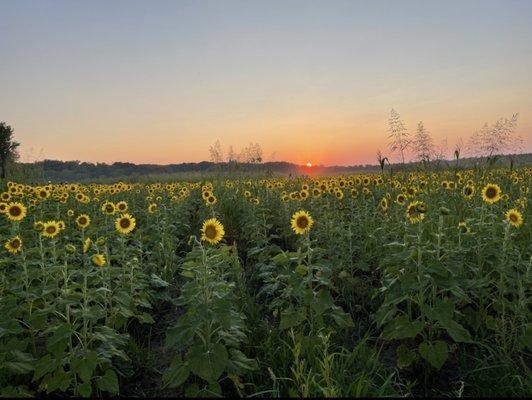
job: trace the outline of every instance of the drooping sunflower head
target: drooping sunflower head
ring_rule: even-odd
[[[303,210],[301,210],[294,213],[291,220],[291,227],[294,232],[301,235],[308,233],[312,227],[314,222],[312,218],[309,213]]]
[[[524,219],[522,214],[519,210],[515,209],[510,209],[505,213],[506,221],[515,227],[520,227],[523,223]]]
[[[135,228],[136,224],[136,220],[129,213],[125,213],[116,219],[115,223],[115,227],[118,232],[125,235],[125,234],[129,234]]]
[[[8,203],[6,212],[5,213],[6,217],[11,221],[21,221],[26,215],[26,208],[22,203],[16,202],[11,202],[13,203]]]
[[[498,202],[501,198],[501,189],[498,184],[488,183],[482,190],[482,197],[485,202],[489,204],[492,204]]]
[[[44,228],[44,223],[41,221],[36,221],[34,224],[34,228],[37,232],[41,232]]]
[[[90,238],[91,237],[86,237],[83,243],[83,253],[87,253],[91,247],[92,241]]]
[[[86,229],[90,224],[90,217],[86,214],[80,214],[76,219],[76,224],[82,229]]]
[[[201,233],[202,233],[201,238],[202,241],[206,241],[211,244],[216,244],[220,242],[225,234],[224,228],[220,221],[216,218],[212,218],[205,221],[202,226]]]
[[[466,224],[467,223],[463,221],[458,224],[458,228],[461,234],[467,234],[471,232],[471,228]]]
[[[407,206],[407,210],[406,215],[410,223],[414,224],[419,222],[423,220],[425,216],[426,208],[425,204],[423,202],[419,201],[415,201],[411,203]]]
[[[12,254],[15,254],[19,252],[22,248],[22,239],[17,235],[6,242],[4,246],[7,251]]]
[[[101,267],[105,266],[106,262],[106,259],[104,254],[94,254],[91,258],[92,263],[96,266]]]
[[[388,199],[385,197],[380,200],[379,205],[383,212],[386,212],[388,209]]]

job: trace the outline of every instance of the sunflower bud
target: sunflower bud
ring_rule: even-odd
[[[106,240],[108,240],[104,237],[99,237],[96,242],[96,243],[98,246],[102,246],[106,244]]]
[[[439,211],[440,211],[441,215],[449,215],[451,211],[447,208],[442,206]]]
[[[305,276],[308,272],[308,268],[306,266],[299,264],[295,269],[297,273],[301,275],[301,276]]]
[[[66,252],[72,254],[76,252],[76,250],[75,246],[71,244],[67,244],[65,247]]]

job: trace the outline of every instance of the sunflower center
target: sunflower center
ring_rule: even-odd
[[[18,216],[21,215],[22,211],[20,207],[16,206],[12,206],[9,211],[10,215],[14,216]]]
[[[497,193],[496,189],[492,187],[488,187],[486,191],[486,197],[490,198],[491,199],[496,197]]]
[[[122,218],[120,221],[120,227],[124,229],[128,228],[129,227],[131,223],[129,219],[125,218]]]
[[[509,218],[512,222],[517,222],[518,218],[516,214],[511,214],[510,213]]]
[[[19,248],[21,243],[19,239],[13,239],[11,243],[11,246],[16,249],[17,248]]]
[[[46,232],[49,234],[54,234],[56,231],[56,227],[52,225],[53,226],[49,226],[46,228]]]
[[[214,225],[210,225],[205,228],[205,236],[210,239],[214,239],[216,237],[217,231],[216,227]]]
[[[81,225],[85,225],[87,223],[87,219],[84,217],[80,217],[79,222]]]
[[[309,222],[306,216],[300,216],[296,221],[297,226],[302,229],[308,228]]]

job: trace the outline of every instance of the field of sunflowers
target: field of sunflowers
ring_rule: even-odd
[[[2,252],[0,258],[0,396],[254,396],[524,396],[532,394],[531,367],[532,329],[529,319],[532,264],[531,193],[532,167],[514,170],[461,170],[325,177],[212,179],[201,181],[30,185],[14,182],[2,183],[0,198]]]

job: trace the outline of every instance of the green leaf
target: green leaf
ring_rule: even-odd
[[[322,288],[317,294],[313,302],[312,303],[312,307],[317,314],[323,314],[327,310],[331,308],[335,304],[328,290]]]
[[[180,356],[176,356],[172,362],[169,368],[167,368],[162,377],[164,387],[175,388],[180,386],[186,381],[190,374],[190,370],[188,365],[184,364]]]
[[[100,379],[96,381],[98,388],[104,391],[108,392],[112,394],[118,394],[119,390],[118,378],[115,372],[111,369],[107,369],[104,375]]]
[[[305,310],[301,309],[296,310],[290,307],[290,308],[281,312],[281,317],[279,329],[283,330],[298,326],[306,319]]]
[[[34,371],[33,382],[39,379],[48,373],[53,372],[56,368],[56,362],[52,359],[50,354],[46,354],[46,355],[37,361],[34,366]]]
[[[68,341],[72,333],[71,327],[67,324],[63,324],[58,327],[54,332],[52,336],[48,339],[47,344],[47,349],[56,356],[63,352],[68,344]]]
[[[398,339],[414,338],[422,331],[423,327],[422,321],[410,321],[407,316],[402,315],[397,317],[389,322],[385,327],[382,334],[384,338],[389,340]]]
[[[415,352],[409,349],[403,344],[398,347],[396,351],[397,359],[397,364],[399,368],[405,368],[412,364],[416,359],[417,357]]]
[[[90,396],[92,392],[92,386],[90,382],[85,382],[77,386],[77,393],[83,397],[90,397]]]
[[[94,351],[90,351],[82,358],[71,360],[72,367],[82,380],[84,382],[90,381],[93,375],[93,373],[97,365],[98,357],[97,353]]]
[[[471,336],[467,330],[460,324],[453,320],[451,320],[442,325],[447,331],[454,341],[459,342],[469,343],[473,342]]]
[[[231,356],[229,360],[228,368],[228,372],[232,372],[235,374],[241,374],[246,371],[251,371],[259,369],[258,368],[257,360],[246,357],[244,353],[237,349],[231,348],[229,352]]]
[[[439,370],[444,364],[448,357],[448,348],[447,343],[443,341],[439,341],[429,342],[423,341],[419,346],[419,352],[421,356],[425,359],[434,367]]]
[[[187,360],[191,371],[203,379],[209,382],[214,382],[219,378],[226,368],[228,361],[228,354],[224,345],[220,343],[215,343],[209,348],[205,348],[203,345],[193,346],[187,356]]]

